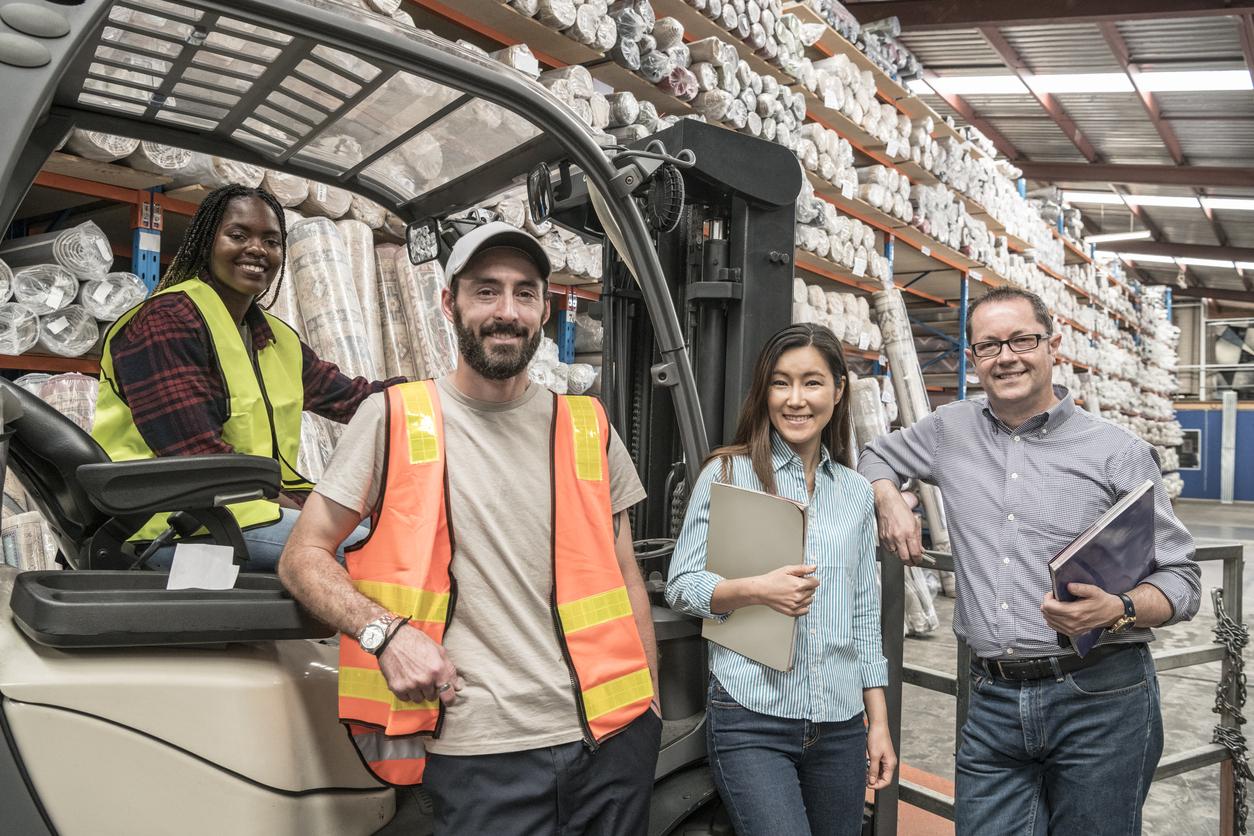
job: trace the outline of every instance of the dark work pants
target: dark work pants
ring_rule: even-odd
[[[650,800],[661,735],[661,720],[650,709],[592,752],[581,742],[510,753],[468,756],[428,755],[423,784],[434,800],[437,836],[468,836],[478,834],[533,836],[642,836],[646,833]]]

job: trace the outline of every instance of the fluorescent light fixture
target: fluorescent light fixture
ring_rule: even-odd
[[[1249,71],[1245,69],[1235,70],[1169,71],[1141,74],[1138,78],[1139,87],[1146,92],[1238,91],[1246,91],[1254,88]]]
[[[1214,267],[1231,269],[1235,269],[1234,262],[1230,261],[1187,257],[1181,257],[1176,259],[1179,264],[1183,266]]]
[[[1254,199],[1240,198],[1204,197],[1202,200],[1203,205],[1210,209],[1246,211],[1254,211]]]
[[[1148,230],[1139,230],[1127,232],[1091,235],[1085,239],[1087,243],[1097,243],[1138,240],[1147,240],[1152,237],[1152,233]]]
[[[935,77],[929,83],[937,92],[954,95],[1027,95],[1029,91],[1020,79],[1013,75],[998,75],[994,76],[953,76]]]
[[[1064,191],[1062,195],[1064,202],[1071,203],[1111,205],[1123,205],[1123,201],[1120,196],[1112,192],[1088,192]]]
[[[934,92],[932,88],[927,82],[920,78],[916,78],[907,82],[907,88],[916,95],[932,95]]]
[[[1093,73],[1091,74],[1064,74],[1031,76],[1028,80],[1028,85],[1035,91],[1045,93],[1123,93],[1136,92],[1129,77],[1123,73]]]
[[[1155,195],[1119,195],[1114,193],[1100,192],[1078,192],[1064,191],[1063,196],[1064,201],[1071,203],[1111,205],[1121,205],[1126,203],[1130,205],[1175,208],[1201,208],[1198,199],[1194,197],[1182,197]]]
[[[1131,205],[1156,207],[1179,208],[1189,208],[1200,209],[1200,203],[1196,197],[1179,197],[1155,195],[1134,195],[1130,194],[1123,196],[1127,203]]]
[[[1254,262],[1235,262],[1235,267],[1240,270],[1254,270]]]
[[[928,93],[932,87],[938,92],[956,95],[1023,95],[1030,92],[1028,88],[1040,93],[1061,94],[1130,93],[1137,89],[1126,73],[1065,73],[1027,76],[1027,85],[1015,75],[984,75],[936,77],[930,84],[916,79],[907,85],[915,93]],[[1232,70],[1170,71],[1137,74],[1137,83],[1144,92],[1246,91],[1254,88],[1249,71]]]
[[[1118,258],[1127,261],[1134,261],[1144,263],[1169,264],[1175,264],[1177,260],[1173,257],[1156,255],[1129,253],[1113,253],[1106,251],[1098,251],[1097,255],[1102,258]]]

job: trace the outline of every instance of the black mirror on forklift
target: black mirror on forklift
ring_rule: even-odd
[[[476,207],[459,216],[442,219],[432,218],[408,224],[406,228],[406,242],[408,255],[412,264],[419,265],[438,259],[441,265],[446,263],[453,247],[462,236],[487,223],[501,220],[500,213],[480,207]]]
[[[408,255],[412,264],[421,265],[438,258],[440,254],[440,224],[438,219],[430,218],[424,221],[409,223],[406,228],[406,243]]]
[[[549,218],[553,209],[554,197],[550,168],[547,163],[541,162],[530,171],[527,178],[527,193],[529,208],[532,220],[536,225],[541,224]]]

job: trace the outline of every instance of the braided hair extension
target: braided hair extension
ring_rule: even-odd
[[[154,292],[160,291],[186,280],[209,275],[214,241],[229,203],[238,198],[254,197],[263,201],[274,213],[278,221],[283,259],[277,279],[271,287],[270,301],[264,305],[258,300],[258,306],[268,309],[276,300],[284,278],[287,246],[287,231],[283,207],[273,195],[263,188],[248,187],[237,184],[228,184],[209,193],[196,211],[172,261]]]

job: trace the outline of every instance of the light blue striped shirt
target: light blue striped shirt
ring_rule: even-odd
[[[779,717],[825,722],[845,721],[864,711],[862,689],[887,685],[887,665],[881,651],[880,602],[875,555],[877,538],[873,496],[869,483],[855,472],[833,461],[823,447],[812,498],[808,494],[803,462],[779,436],[772,431],[774,473],[778,495],[809,505],[806,547],[809,563],[817,565],[818,587],[809,613],[798,618],[792,671],[779,672],[713,643],[709,644],[711,670],[734,700],[754,711]],[[710,609],[713,592],[722,577],[705,569],[711,483],[721,480],[722,464],[716,460],[707,465],[695,484],[672,560],[666,598],[673,609],[703,618],[719,618]],[[748,457],[740,455],[733,460],[732,484],[762,490]]]

